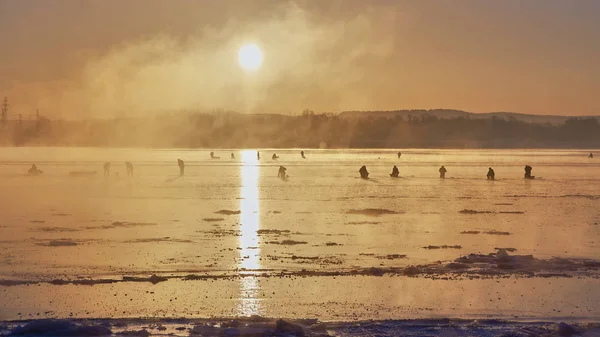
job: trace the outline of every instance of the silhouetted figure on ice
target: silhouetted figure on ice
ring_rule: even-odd
[[[532,167],[528,165],[526,165],[524,169],[525,171],[524,178],[527,179],[533,179],[536,177],[531,175]]]
[[[280,165],[278,172],[278,177],[285,180],[288,178],[286,172],[287,169],[285,167],[281,166]]]
[[[214,152],[210,152],[210,155],[211,159],[220,159],[220,157],[214,155]]]
[[[487,174],[487,179],[490,180],[495,180],[495,173],[494,171],[490,166]]]
[[[594,158],[593,153],[590,153],[588,157],[589,158],[593,158],[593,156]]]
[[[402,154],[401,154],[400,150],[397,154],[397,157],[400,158]]]
[[[260,160],[260,153],[261,152],[257,151],[257,160]]]
[[[231,159],[235,159],[235,157],[234,153],[231,153]]]
[[[279,158],[275,152],[272,156],[272,160],[276,160],[279,159]]]
[[[300,153],[302,158],[305,159],[306,159],[304,151],[301,151]]]
[[[39,170],[35,164],[33,164],[31,168],[28,170],[28,174],[31,175],[38,175],[43,173],[43,171]]]
[[[445,167],[442,165],[439,170],[440,176],[441,179],[445,179],[445,175],[447,171]]]
[[[362,179],[368,179],[369,172],[367,170],[366,166],[363,165],[359,170],[359,172],[361,176]]]
[[[105,162],[103,166],[104,170],[104,176],[110,176],[110,171],[111,163],[109,162]]]
[[[184,175],[185,165],[184,161],[180,159],[176,160],[178,161],[178,165],[180,170],[180,176],[183,176]]]
[[[397,178],[399,175],[399,171],[397,167],[397,166],[394,165],[392,170],[392,174],[391,172],[390,177],[392,177]]]
[[[126,171],[128,176],[132,176],[134,175],[134,171],[132,163],[127,161],[126,163],[125,161]]]

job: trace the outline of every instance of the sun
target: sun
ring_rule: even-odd
[[[238,62],[241,68],[245,70],[252,71],[259,69],[261,67],[263,60],[263,55],[261,49],[255,44],[247,44],[242,46],[239,50],[238,55]]]

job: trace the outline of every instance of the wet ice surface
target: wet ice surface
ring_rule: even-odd
[[[281,159],[256,161],[255,151],[236,153],[237,160],[209,160],[209,151],[164,150],[42,149],[0,149],[0,199],[3,205],[0,220],[0,303],[11,303],[0,309],[0,320],[45,317],[131,317],[161,315],[172,317],[253,316],[301,318],[314,317],[324,320],[381,319],[428,317],[576,318],[589,319],[600,316],[597,288],[600,253],[600,179],[595,179],[600,163],[578,151],[404,151],[400,160],[393,151],[309,151],[304,161],[296,150],[276,150]],[[34,161],[46,173],[32,178],[23,174]],[[533,173],[542,179],[522,180],[524,164],[533,165]],[[68,171],[98,170],[98,176],[70,177]],[[290,179],[284,182],[276,177],[279,164],[287,167]],[[125,177],[125,160],[134,162],[136,177]],[[111,177],[100,176],[104,161],[113,161]],[[357,169],[366,164],[372,180],[359,179]],[[180,178],[176,158],[186,160],[186,175]],[[497,181],[484,180],[489,165],[496,171]],[[399,166],[401,179],[392,179],[388,175],[393,165]],[[437,170],[441,164],[448,168],[447,179],[439,180]],[[515,303],[524,311],[513,314]],[[274,151],[262,150],[265,159]],[[454,290],[448,298],[448,283]]]

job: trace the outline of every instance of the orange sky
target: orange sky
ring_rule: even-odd
[[[597,100],[600,82],[600,0],[565,1],[561,0],[497,1],[465,0],[444,1],[346,0],[296,0],[104,0],[0,0],[0,96],[9,96],[12,114],[32,115],[37,107],[50,118],[73,118],[129,116],[176,111],[222,108],[248,112],[269,112],[298,113],[307,108],[318,111],[367,110],[425,108],[453,108],[476,112],[505,111],[541,114],[598,115]],[[255,42],[264,50],[264,66],[256,73],[242,72],[237,63],[237,51],[244,42]]]

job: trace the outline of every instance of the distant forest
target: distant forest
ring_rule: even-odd
[[[0,126],[0,146],[50,146],[200,148],[425,148],[600,148],[600,123],[596,117],[570,118],[559,124],[525,122],[514,118],[501,118],[494,116],[487,118],[456,117],[440,118],[434,115],[406,116],[395,114],[362,115],[352,117],[332,114],[316,114],[311,111],[306,111],[301,115],[292,116],[259,114],[251,115],[232,113],[190,114],[176,114],[165,116],[129,119],[72,121],[40,119],[36,121],[12,121]]]

